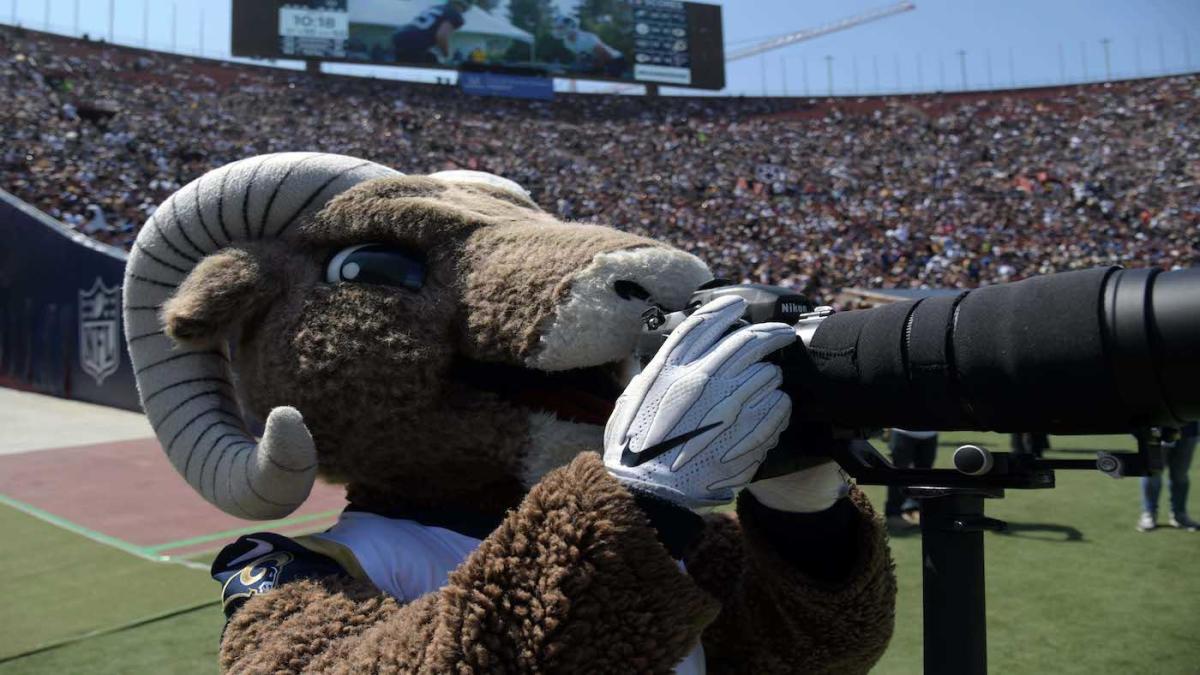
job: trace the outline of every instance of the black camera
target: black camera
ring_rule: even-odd
[[[1161,467],[1161,449],[1173,439],[1173,429],[1200,417],[1200,268],[1170,271],[1099,268],[1055,274],[869,309],[833,313],[779,287],[712,283],[696,291],[686,309],[668,315],[650,309],[638,352],[649,360],[672,329],[700,305],[720,295],[737,294],[749,301],[744,322],[782,321],[794,326],[799,340],[772,356],[783,370],[783,388],[794,400],[790,424],[755,476],[760,479],[786,473],[832,458],[861,484],[903,485],[919,501],[921,518],[925,669],[926,673],[986,673],[984,530],[1005,530],[1005,522],[984,516],[984,499],[1003,497],[1006,489],[1054,488],[1056,469],[1098,469],[1113,476],[1144,475]],[[1094,462],[1077,459],[1039,459],[1027,454],[994,453],[970,444],[954,454],[954,469],[897,469],[868,444],[870,430],[883,427],[1073,434],[1131,433],[1137,438],[1138,453],[1098,452]]]
[[[736,294],[748,300],[745,322],[781,321],[795,326],[799,340],[773,357],[784,371],[784,389],[793,399],[793,417],[775,455],[820,455],[838,439],[862,438],[878,428],[1091,434],[1136,432],[1153,427],[1178,427],[1200,418],[1200,268],[1168,271],[1109,267],[1066,272],[868,309],[835,313],[830,307],[812,307],[804,297],[778,287],[714,282],[697,290],[685,310],[669,314],[649,310],[639,352],[648,361],[674,327],[702,304],[722,295]]]

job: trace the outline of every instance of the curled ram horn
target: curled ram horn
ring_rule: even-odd
[[[234,390],[228,354],[224,348],[196,348],[177,344],[166,334],[160,310],[200,260],[234,243],[266,239],[288,239],[296,236],[297,224],[342,192],[365,180],[401,174],[384,166],[352,157],[319,153],[280,153],[249,158],[208,172],[168,198],[141,229],[127,263],[124,287],[125,331],[142,405],[170,462],[197,492],[227,513],[247,519],[269,519],[287,516],[307,498],[316,476],[317,463],[315,446],[299,412],[289,407],[274,408],[268,416],[261,442],[256,442],[247,430]]]

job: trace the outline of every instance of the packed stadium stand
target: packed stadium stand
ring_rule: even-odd
[[[0,27],[0,82],[7,104],[0,108],[0,187],[89,236],[126,248],[160,200],[211,168],[255,154],[294,150],[315,150],[361,156],[414,174],[460,167],[494,172],[521,182],[543,207],[571,220],[595,220],[668,241],[701,256],[726,278],[792,285],[822,300],[844,287],[973,286],[1091,265],[1186,267],[1200,262],[1200,78],[1194,76],[1011,92],[848,99],[657,98],[563,94],[553,103],[473,99],[450,87],[304,73],[157,53]]]

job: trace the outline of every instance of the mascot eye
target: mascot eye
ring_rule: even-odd
[[[425,259],[419,254],[401,247],[379,244],[366,244],[343,249],[332,258],[326,270],[327,283],[350,282],[394,286],[416,291],[423,287],[426,275]]]

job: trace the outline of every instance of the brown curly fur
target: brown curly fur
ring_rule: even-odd
[[[331,656],[331,648],[350,641],[375,626],[387,621],[401,609],[392,597],[382,595],[368,582],[330,577],[318,580],[299,580],[276,589],[270,594],[269,602],[257,598],[244,606],[231,618],[226,628],[220,654],[220,665],[223,671],[253,672],[300,672],[310,670],[314,658]]]
[[[221,650],[221,666],[227,670],[265,672],[540,672],[585,673],[628,672],[667,673],[683,658],[718,611],[717,603],[673,563],[630,494],[610,477],[596,454],[588,453],[546,476],[452,575],[442,590],[402,607],[369,595],[361,584],[328,580],[295,582],[249,600],[230,623]]]
[[[605,228],[560,223],[523,198],[487,186],[457,185],[420,176],[372,180],[344,193],[299,227],[296,241],[247,243],[216,254],[198,265],[165,310],[169,331],[186,341],[233,339],[238,392],[248,410],[261,417],[280,404],[298,407],[315,439],[322,475],[345,483],[352,502],[379,511],[403,504],[501,513],[514,508],[438,591],[402,607],[366,582],[331,579],[291,582],[248,601],[234,616],[223,637],[221,666],[237,672],[670,672],[701,636],[713,672],[864,672],[878,658],[891,633],[895,586],[883,532],[862,495],[854,497],[861,514],[858,563],[840,586],[805,577],[780,558],[749,514],[712,519],[682,573],[663,548],[640,510],[591,453],[548,475],[528,491],[518,481],[518,468],[530,443],[527,409],[456,379],[464,358],[521,365],[575,272],[601,252],[661,244]],[[323,282],[324,264],[343,246],[371,242],[403,246],[426,257],[427,281],[420,291]]]
[[[687,557],[688,571],[699,585],[722,602],[722,614],[707,630],[703,639],[710,673],[867,673],[886,649],[894,627],[895,577],[883,524],[860,489],[853,488],[850,497],[860,513],[857,561],[840,583],[830,583],[804,576],[775,554],[771,542],[763,539],[749,511],[739,502],[738,519],[725,515],[711,517],[699,545]]]
[[[292,312],[273,314],[258,326],[258,338],[247,344],[238,360],[242,388],[253,410],[260,411],[285,403],[301,410],[320,451],[321,471],[329,478],[348,483],[354,501],[384,509],[398,494],[415,503],[472,505],[489,496],[486,507],[513,506],[521,493],[515,475],[527,432],[526,414],[494,396],[458,385],[448,375],[454,359],[451,290],[431,279],[421,293],[396,293],[390,289],[361,285],[318,286],[288,291]]]

